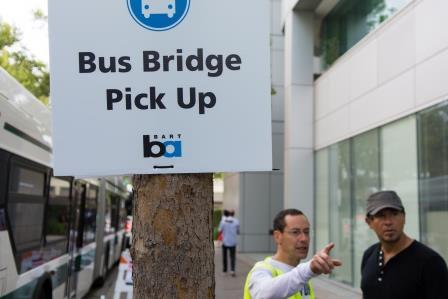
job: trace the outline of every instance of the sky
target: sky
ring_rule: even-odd
[[[49,63],[48,27],[46,23],[42,22],[37,22],[34,20],[33,13],[36,9],[42,10],[45,15],[48,15],[48,0],[0,0],[0,21],[8,23],[18,28],[21,33],[21,44],[28,49],[31,54],[48,65]]]

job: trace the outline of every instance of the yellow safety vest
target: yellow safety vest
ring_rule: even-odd
[[[249,291],[249,282],[253,271],[257,269],[265,269],[271,272],[272,277],[276,277],[280,275],[285,274],[281,270],[272,266],[267,260],[271,257],[267,257],[264,261],[257,262],[250,272],[249,272],[247,277],[246,280],[244,288],[244,299],[252,299],[252,298]],[[305,289],[308,289],[310,293],[310,297],[311,299],[315,299],[314,290],[313,290],[311,282],[310,281],[305,285]],[[300,292],[297,292],[297,293],[287,298],[290,299],[302,299]]]

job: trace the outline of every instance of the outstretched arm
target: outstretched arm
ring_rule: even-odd
[[[343,265],[341,261],[330,257],[330,250],[334,247],[334,243],[330,243],[321,250],[316,253],[310,261],[300,264],[290,271],[277,277],[273,277],[271,272],[267,269],[262,268],[256,269],[252,272],[249,284],[249,289],[253,299],[267,299],[286,298],[292,296],[302,289],[307,282],[312,278],[320,274],[329,274],[335,267]]]
[[[315,275],[311,270],[310,265],[310,261],[299,265],[289,272],[276,277],[272,277],[272,273],[268,270],[262,268],[256,269],[252,272],[249,284],[249,289],[252,299],[280,299],[289,297],[293,295],[303,288],[306,283]]]

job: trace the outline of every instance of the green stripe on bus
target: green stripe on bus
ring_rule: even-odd
[[[50,153],[52,153],[52,149],[50,147],[34,138],[26,133],[8,123],[4,123],[4,129],[17,136],[33,144]]]

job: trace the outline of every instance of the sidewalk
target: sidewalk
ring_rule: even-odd
[[[254,264],[251,259],[244,258],[242,254],[236,253],[237,258],[236,263],[236,277],[233,277],[228,274],[224,275],[222,271],[222,248],[219,246],[215,246],[215,279],[216,283],[215,288],[215,299],[232,299],[243,298],[243,293],[246,276]]]

